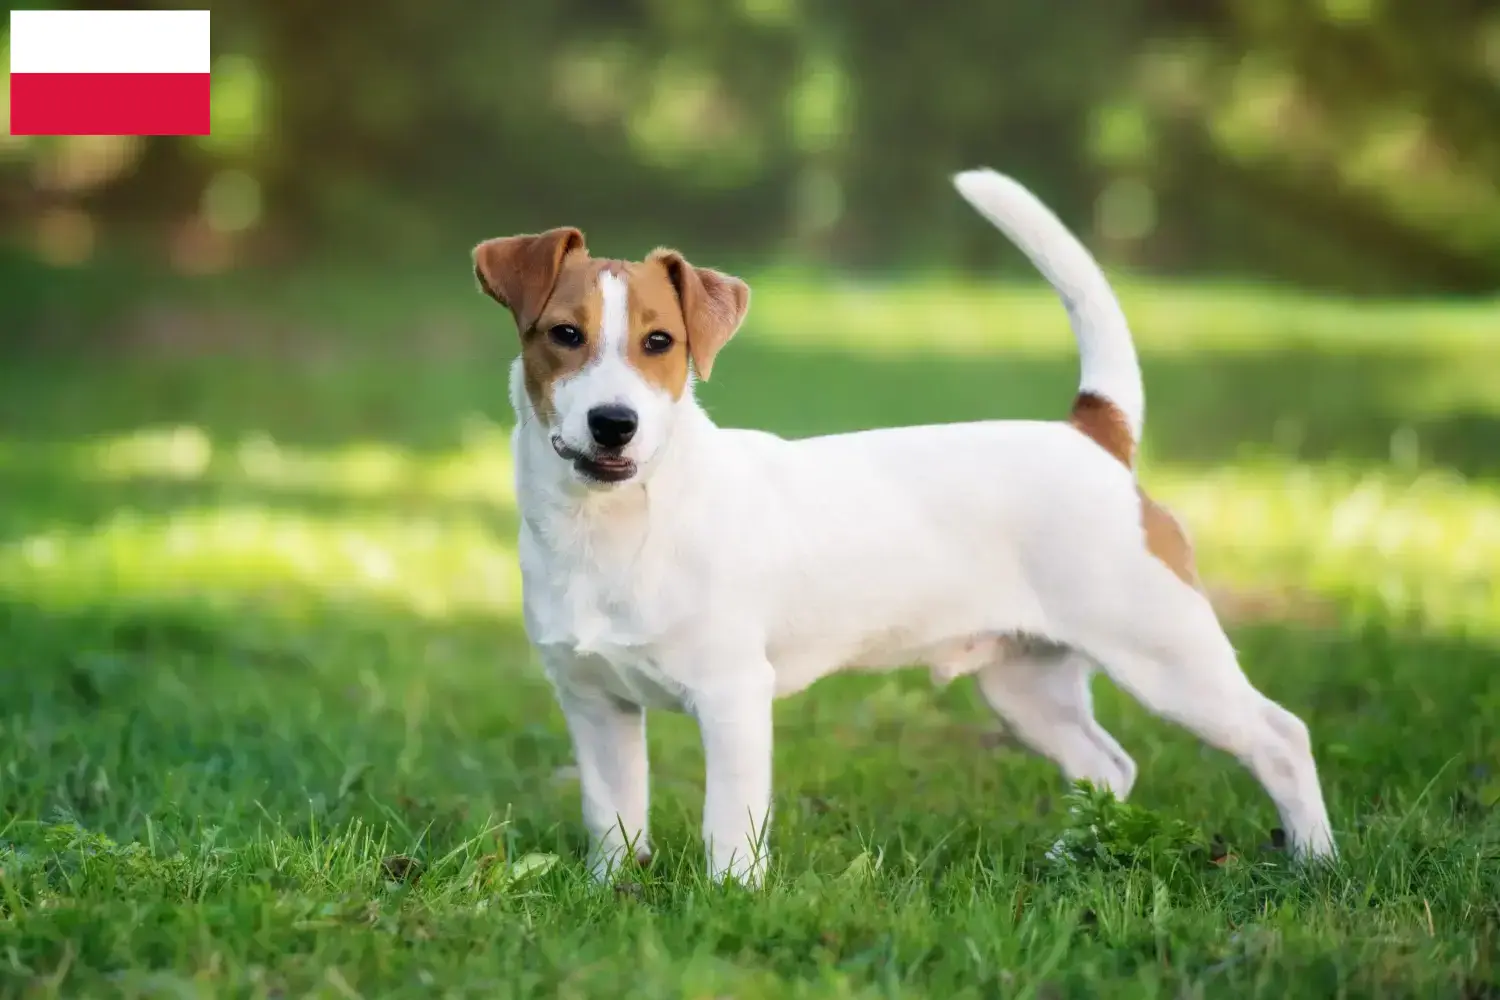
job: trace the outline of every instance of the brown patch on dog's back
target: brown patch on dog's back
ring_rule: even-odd
[[[1184,582],[1196,589],[1203,589],[1197,573],[1191,542],[1177,518],[1165,507],[1152,499],[1141,488],[1137,487],[1142,509],[1142,523],[1148,551],[1170,569]]]
[[[1113,402],[1095,393],[1086,391],[1078,393],[1068,420],[1073,426],[1092,439],[1114,457],[1128,467],[1133,467],[1135,443],[1125,416]]]
[[[1191,542],[1179,521],[1166,507],[1156,502],[1137,486],[1141,507],[1141,521],[1148,551],[1171,570],[1181,580],[1196,589],[1203,589],[1197,573]],[[1115,404],[1100,395],[1085,391],[1076,397],[1069,419],[1070,424],[1088,437],[1128,468],[1133,468],[1136,445],[1125,416]]]

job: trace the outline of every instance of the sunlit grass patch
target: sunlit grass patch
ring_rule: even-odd
[[[426,454],[383,442],[364,442],[333,450],[286,446],[261,435],[236,444],[217,444],[199,427],[154,428],[68,445],[0,447],[0,469],[25,469],[80,492],[108,491],[138,484],[185,484],[197,490],[167,504],[136,508],[128,494],[91,524],[70,523],[63,512],[36,511],[42,524],[0,546],[0,587],[19,597],[72,603],[188,599],[222,607],[243,600],[284,609],[311,592],[332,603],[372,599],[429,617],[476,611],[512,615],[518,607],[519,578],[514,549],[513,476],[506,437],[499,429],[475,425],[460,449]]]
[[[1336,598],[1361,619],[1399,620],[1434,629],[1492,636],[1500,634],[1500,588],[1493,568],[1500,564],[1500,489],[1439,472],[1417,476],[1263,460],[1209,470],[1153,467],[1146,478],[1189,524],[1206,576],[1232,582],[1266,585]]]
[[[247,599],[282,606],[280,586],[295,600],[311,591],[334,603],[375,599],[428,617],[479,610],[512,614],[518,606],[519,586],[513,543],[496,537],[493,525],[473,516],[437,518],[419,515],[363,515],[319,516],[252,506],[226,506],[180,509],[159,516],[122,512],[87,530],[61,529],[31,535],[0,548],[0,586],[15,596],[71,603],[153,600],[190,600],[223,606]]]
[[[284,444],[261,432],[233,442],[216,441],[198,425],[153,426],[79,442],[36,444],[20,441],[0,441],[0,470],[33,468],[47,474],[76,478],[80,483],[162,479],[260,487],[275,491],[309,490],[335,496],[379,496],[484,501],[509,507],[514,495],[508,431],[477,418],[467,421],[461,446],[439,454],[422,453],[381,440],[353,441],[330,450]]]

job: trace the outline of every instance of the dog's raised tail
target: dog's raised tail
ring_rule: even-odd
[[[1125,315],[1108,281],[1093,256],[1051,210],[1022,184],[993,170],[981,167],[956,174],[952,180],[959,193],[980,213],[1017,245],[1059,294],[1068,313],[1081,355],[1081,379],[1071,416],[1073,423],[1126,465],[1131,465],[1144,422],[1144,388],[1137,355]]]

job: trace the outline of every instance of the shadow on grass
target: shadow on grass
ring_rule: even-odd
[[[0,605],[0,695],[7,717],[0,740],[14,769],[0,788],[0,812],[14,822],[73,820],[124,841],[166,837],[163,851],[199,838],[208,827],[242,843],[270,830],[306,837],[355,822],[391,832],[393,850],[420,852],[513,820],[505,835],[536,842],[571,837],[574,812],[557,808],[568,783],[557,778],[572,756],[565,733],[552,717],[550,691],[530,664],[518,623],[504,616],[435,622],[371,603],[332,602],[306,593],[297,619],[257,612],[252,598],[224,611],[207,605],[130,603],[49,610],[12,599]]]

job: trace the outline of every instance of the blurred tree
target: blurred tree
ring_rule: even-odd
[[[205,141],[161,139],[122,149],[95,142],[14,140],[0,145],[0,229],[53,263],[75,263],[103,245],[147,245],[178,265],[208,270],[247,258],[355,251],[396,261],[439,255],[484,236],[569,222],[585,226],[602,253],[635,254],[660,241],[733,265],[772,257],[845,266],[915,267],[1017,263],[982,227],[956,224],[965,211],[946,186],[949,172],[984,162],[1021,175],[1112,260],[1154,270],[1243,274],[1360,290],[1490,291],[1500,280],[1500,11],[1485,0],[1231,0],[1217,5],[1175,0],[1017,0],[1001,5],[880,0],[562,0],[549,4],[410,4],[389,0],[229,0],[215,7],[215,135]]]
[[[1157,87],[1154,106],[1174,140],[1165,146],[1178,161],[1169,168],[1186,216],[1194,205],[1211,220],[1198,239],[1213,266],[1232,259],[1243,268],[1379,288],[1490,291],[1500,282],[1500,10],[1484,0],[1435,0],[1423,4],[1384,0],[1241,0],[1219,5],[1153,0],[1149,14],[1158,38],[1170,37],[1174,44],[1144,57],[1162,62],[1164,52],[1177,62],[1178,96]],[[1244,240],[1238,253],[1223,244]]]

